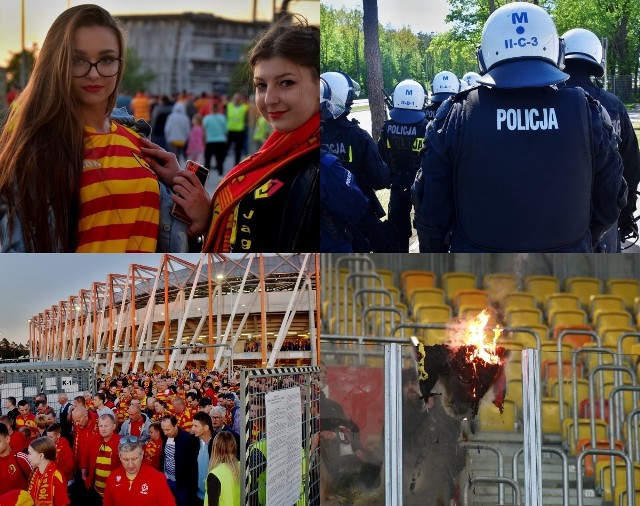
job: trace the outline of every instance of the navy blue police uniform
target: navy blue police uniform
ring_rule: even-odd
[[[356,184],[354,175],[343,167],[338,158],[321,147],[320,156],[320,168],[321,223],[320,230],[321,234],[320,247],[320,252],[352,252],[351,236],[347,229],[347,224],[353,224],[359,221],[368,208],[369,201]]]
[[[422,252],[591,252],[604,233],[617,221],[620,211],[626,203],[626,184],[622,176],[622,162],[616,147],[616,137],[607,115],[598,104],[580,89],[546,87],[522,89],[500,89],[481,86],[460,93],[444,102],[426,133],[424,158],[413,187],[416,227]]]
[[[359,127],[357,120],[348,120],[345,114],[336,119],[323,122],[321,136],[321,143],[332,153],[339,158],[343,166],[355,176],[357,185],[369,200],[369,207],[360,220],[354,225],[348,227],[353,236],[353,251],[358,252],[397,252],[397,241],[389,223],[380,219],[386,214],[375,193],[376,190],[381,190],[390,186],[390,170],[380,156],[375,142],[368,132]]]
[[[422,148],[428,120],[420,113],[422,117],[418,122],[405,123],[392,119],[388,120],[384,123],[378,145],[378,149],[382,158],[390,169],[391,177],[391,190],[388,215],[388,219],[395,231],[398,242],[398,252],[409,252],[409,242],[412,232],[410,215],[412,206],[410,189],[414,181],[421,162],[420,152]]]
[[[615,132],[620,138],[618,149],[622,158],[624,168],[623,175],[628,187],[627,203],[620,214],[617,227],[612,227],[603,240],[603,250],[609,252],[620,252],[620,238],[617,228],[623,237],[637,233],[634,217],[636,209],[636,194],[638,185],[640,181],[640,155],[637,138],[627,110],[617,96],[595,85],[586,73],[575,73],[565,69],[572,77],[564,83],[568,86],[582,88],[601,104],[608,112]],[[567,67],[577,64],[568,62]]]
[[[427,122],[428,123],[434,119],[435,119],[436,114],[438,109],[442,103],[443,102],[433,102],[426,106],[425,111],[425,115]]]

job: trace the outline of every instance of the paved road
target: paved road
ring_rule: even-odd
[[[352,112],[349,117],[355,118],[359,123],[361,127],[371,133],[371,118],[370,111],[367,109],[362,111]],[[380,201],[385,209],[388,209],[389,194],[389,190],[382,190],[377,192],[376,192]],[[640,124],[640,103],[634,110],[628,112],[633,123]],[[410,241],[410,252],[419,252],[419,246],[417,237],[414,230],[414,234]],[[625,253],[640,253],[640,244],[636,244],[623,251]],[[368,100],[359,100],[354,102],[354,107],[362,106],[368,104]],[[640,215],[640,210],[636,212],[636,216]],[[626,242],[624,246],[629,246]]]

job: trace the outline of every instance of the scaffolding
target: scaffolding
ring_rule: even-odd
[[[319,329],[317,290],[319,263],[318,254],[253,254],[235,255],[203,254],[196,265],[167,253],[157,267],[131,264],[126,274],[108,274],[105,282],[98,281],[35,315],[29,321],[29,346],[31,361],[68,360],[92,360],[97,371],[110,374],[121,371],[184,370],[188,365],[207,366],[208,370],[226,368],[230,360],[262,367],[281,365],[317,365]]]

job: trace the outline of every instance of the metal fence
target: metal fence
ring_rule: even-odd
[[[607,76],[605,89],[610,92],[616,95],[622,102],[632,102],[638,91],[637,85],[634,87],[634,79],[632,75],[611,75]]]
[[[245,429],[241,444],[241,459],[243,504],[250,505],[304,506],[320,504],[319,396],[318,378],[320,367],[297,367],[293,368],[248,369],[241,370],[241,387],[242,425]]]
[[[48,405],[55,405],[58,393],[66,393],[71,399],[81,391],[95,391],[95,378],[92,364],[87,361],[60,361],[0,364],[0,399],[4,406],[4,402],[10,395],[18,400],[25,399],[33,405],[34,397],[39,393],[43,392],[47,395]]]

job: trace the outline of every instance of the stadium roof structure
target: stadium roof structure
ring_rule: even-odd
[[[120,370],[184,369],[189,363],[206,364],[209,369],[224,368],[234,360],[251,360],[261,366],[272,366],[285,360],[295,360],[299,363],[317,363],[319,324],[316,288],[319,266],[318,254],[248,254],[236,256],[204,253],[196,265],[171,255],[164,255],[158,267],[130,264],[127,274],[108,274],[106,281],[95,281],[90,288],[82,289],[30,318],[29,344],[32,361],[65,360],[93,360],[97,368],[109,373]],[[287,339],[306,340],[309,350],[281,351]],[[246,339],[258,341],[259,352],[244,353]]]

